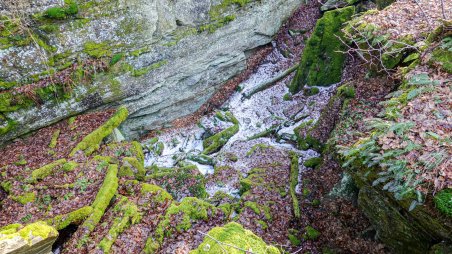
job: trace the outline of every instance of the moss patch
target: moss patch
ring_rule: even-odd
[[[13,200],[20,203],[24,205],[28,203],[33,202],[36,200],[36,194],[33,192],[29,192],[22,195],[14,197],[12,197]]]
[[[303,165],[306,167],[311,168],[315,168],[322,163],[322,158],[320,157],[313,157],[315,158],[311,158],[305,161]]]
[[[103,183],[97,194],[95,199],[92,205],[93,209],[93,213],[87,218],[81,226],[85,231],[85,235],[86,235],[93,231],[96,226],[99,222],[105,211],[109,205],[117,190],[118,186],[118,179],[117,175],[118,173],[118,169],[117,165],[110,165],[109,167]],[[82,241],[80,244],[81,245],[85,244]]]
[[[203,241],[197,249],[191,251],[190,254],[211,253],[221,253],[240,254],[245,253],[241,250],[231,247],[231,245],[242,249],[251,251],[254,253],[268,253],[277,254],[281,252],[275,247],[267,244],[252,232],[243,228],[239,223],[231,222],[222,227],[216,227],[209,231]],[[211,238],[218,240],[219,242],[215,241]],[[218,242],[224,243],[226,244],[221,244]]]
[[[109,42],[96,43],[94,42],[86,42],[84,45],[84,52],[90,56],[95,58],[108,57],[112,55],[111,47]]]
[[[298,162],[299,158],[297,154],[293,153],[291,153],[291,160],[290,181],[290,192],[293,203],[293,206],[294,214],[296,218],[300,218],[300,211],[299,204],[295,189],[297,184],[298,184],[299,166]]]
[[[64,215],[59,215],[53,218],[46,221],[48,224],[54,227],[58,230],[61,230],[72,224],[78,225],[79,224],[90,215],[92,214],[93,210],[94,209],[90,206],[86,206],[79,209]]]
[[[55,148],[57,144],[58,138],[60,134],[60,130],[57,130],[53,133],[51,141],[49,145],[49,148]]]
[[[42,239],[46,239],[50,237],[58,237],[58,231],[54,228],[41,221],[37,221],[37,222],[30,224],[15,232],[11,229],[8,233],[10,234],[2,234],[5,233],[2,229],[2,233],[0,236],[0,243],[6,240],[14,238],[19,237],[26,241],[30,245],[32,245],[32,241],[34,237],[41,237]],[[12,224],[15,226],[10,228],[17,230],[21,224]]]
[[[52,174],[54,168],[63,164],[66,163],[66,159],[61,159],[46,165],[33,171],[31,177],[31,181],[34,182],[38,181],[43,179],[51,174]]]
[[[113,224],[108,232],[108,235],[102,239],[98,246],[104,253],[110,253],[111,248],[114,243],[119,235],[132,224],[138,223],[141,219],[141,215],[137,206],[133,202],[129,201],[126,197],[122,196],[120,201],[118,203],[113,209],[123,215],[121,217],[117,217],[113,220]]]
[[[307,226],[306,228],[305,226],[305,234],[303,236],[304,239],[309,240],[315,240],[320,236],[320,232],[315,229],[311,226]]]
[[[441,191],[435,195],[434,200],[436,206],[438,210],[442,212],[442,213],[451,217],[452,217],[452,189],[446,189]]]

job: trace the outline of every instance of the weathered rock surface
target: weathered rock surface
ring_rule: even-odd
[[[58,232],[55,228],[51,227],[46,224],[42,222],[37,222],[32,224],[28,225],[17,231],[22,226],[19,224],[12,224],[9,228],[4,230],[0,230],[0,253],[5,254],[15,254],[13,253],[22,254],[43,254],[52,253],[52,244],[57,240]]]
[[[73,17],[60,20],[44,21],[58,27],[52,32],[43,32],[36,28],[50,48],[46,49],[33,43],[26,46],[0,47],[0,81],[26,84],[37,77],[42,78],[45,71],[51,68],[49,59],[59,59],[53,63],[56,70],[59,66],[83,61],[94,57],[104,61],[112,59],[116,56],[121,62],[104,73],[97,74],[89,84],[75,84],[69,98],[49,100],[41,104],[22,108],[14,111],[8,110],[1,112],[8,121],[15,123],[15,127],[0,136],[1,143],[83,111],[125,104],[131,111],[130,117],[125,123],[122,131],[127,138],[135,137],[149,130],[157,128],[177,118],[195,112],[226,81],[244,70],[246,61],[246,52],[269,42],[283,22],[303,1],[299,0],[278,1],[245,1],[245,3],[231,4],[227,1],[170,0],[96,1],[85,1],[78,2],[79,13]],[[25,13],[41,11],[56,4],[49,0],[46,5],[32,3],[18,11]]]

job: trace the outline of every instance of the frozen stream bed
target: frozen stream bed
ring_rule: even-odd
[[[251,170],[251,161],[247,160],[247,154],[253,146],[260,144],[271,146],[283,151],[293,151],[299,155],[300,172],[307,169],[303,166],[303,161],[320,155],[313,150],[304,151],[297,149],[295,140],[294,129],[304,122],[315,121],[320,117],[320,113],[338,85],[326,87],[318,87],[319,93],[313,96],[305,96],[302,92],[293,96],[289,96],[289,92],[286,84],[292,79],[293,73],[269,89],[255,94],[250,99],[244,99],[243,95],[262,83],[273,78],[283,71],[284,66],[291,66],[293,59],[283,57],[278,50],[274,49],[266,58],[256,71],[246,80],[240,84],[240,92],[236,92],[218,111],[223,112],[230,112],[239,122],[239,131],[217,152],[210,155],[211,159],[207,162],[192,158],[203,153],[203,139],[234,125],[229,122],[220,120],[216,114],[205,116],[196,124],[182,129],[173,129],[159,135],[152,140],[148,140],[142,143],[149,147],[144,166],[154,166],[168,168],[176,167],[180,163],[190,163],[196,165],[199,171],[206,176],[214,173],[214,167],[229,166],[245,175]],[[219,184],[207,184],[206,189],[209,195],[213,196],[218,190],[236,196],[239,191],[226,183]],[[274,129],[275,135],[250,140],[249,138],[270,129]],[[295,189],[300,193],[300,185]],[[230,159],[231,155],[234,159]]]

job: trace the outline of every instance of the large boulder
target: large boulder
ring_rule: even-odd
[[[68,1],[63,5],[57,5],[57,1],[34,1],[27,6],[14,5],[14,1],[5,1],[0,17],[7,25],[0,35],[0,139],[0,144],[19,136],[84,111],[124,104],[130,109],[130,116],[121,129],[126,138],[135,137],[195,111],[211,97],[225,82],[245,69],[247,52],[270,42],[284,20],[288,18],[304,0],[226,1],[171,0],[93,1]],[[12,13],[22,13],[24,21]],[[17,24],[28,24],[24,28]]]

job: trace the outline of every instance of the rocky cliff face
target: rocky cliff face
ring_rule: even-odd
[[[302,0],[265,0],[261,1],[247,0],[156,0],[146,1],[142,0],[64,1],[29,1],[25,4],[6,1],[0,6],[2,23],[0,37],[0,85],[0,143],[84,111],[124,104],[130,109],[131,115],[122,128],[126,136],[133,137],[197,110],[226,81],[244,70],[248,51],[268,43],[286,18],[301,4]]]

